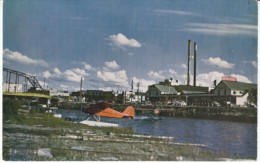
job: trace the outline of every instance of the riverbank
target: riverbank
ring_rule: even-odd
[[[119,161],[174,161],[179,160],[196,161],[200,160],[206,161],[223,160],[223,158],[240,159],[233,156],[227,155],[223,153],[217,153],[207,150],[207,148],[202,145],[196,144],[184,144],[173,141],[166,137],[153,137],[145,135],[137,135],[129,128],[94,127],[64,121],[64,120],[54,117],[50,114],[43,114],[35,113],[33,114],[20,114],[13,117],[3,123],[3,159],[5,160],[30,161],[28,160],[37,161],[70,161],[68,160],[77,161],[85,160],[98,161],[96,160]]]
[[[162,105],[145,105],[133,104],[132,106],[135,108],[136,114],[153,114],[161,116],[174,117],[180,117],[200,119],[207,119],[225,121],[230,121],[246,123],[252,123],[256,124],[257,122],[257,108],[249,107],[242,107],[236,106],[232,107],[228,106],[184,106]],[[75,110],[79,110],[81,107],[80,103],[62,103],[58,108],[62,109]],[[122,112],[127,106],[131,105],[114,104],[112,109]],[[84,104],[83,107],[89,106],[88,105],[88,104]]]

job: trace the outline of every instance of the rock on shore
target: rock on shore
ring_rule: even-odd
[[[222,157],[226,157],[222,154],[218,154],[205,150],[202,145],[176,143],[169,139],[162,137],[153,137],[149,136],[135,135],[108,133],[103,133],[98,131],[94,131],[88,128],[79,130],[72,128],[56,128],[37,126],[16,125],[8,123],[3,126],[3,156],[4,160],[13,160],[22,161],[35,160],[42,161],[49,160],[66,161],[70,160],[79,161],[83,160],[104,161],[137,161],[141,160],[145,161],[152,160],[170,161],[183,160],[205,160],[209,161],[214,160],[218,160]]]

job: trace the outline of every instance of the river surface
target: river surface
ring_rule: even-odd
[[[244,123],[238,122],[222,121],[199,119],[186,118],[170,117],[163,117],[144,115],[138,115],[133,119],[123,119],[105,118],[101,117],[101,121],[104,122],[116,123],[123,127],[131,127],[135,133],[140,134],[152,135],[159,136],[166,136],[175,137],[174,142],[188,143],[203,144],[211,150],[219,152],[223,152],[228,154],[237,155],[246,158],[251,158],[256,159],[257,155],[257,124]],[[66,110],[60,109],[55,112],[61,114],[62,114],[62,118],[69,120],[75,121],[79,121],[87,119],[87,115],[77,110]]]

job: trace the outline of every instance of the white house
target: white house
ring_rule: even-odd
[[[214,90],[214,95],[217,96],[226,96],[235,97],[235,102],[234,104],[239,106],[243,106],[247,104],[247,98],[251,89],[257,89],[257,84],[247,83],[240,82],[234,81],[230,81],[222,80],[216,87]]]
[[[50,96],[64,97],[69,97],[69,92],[67,91],[60,91],[52,89],[50,89]]]

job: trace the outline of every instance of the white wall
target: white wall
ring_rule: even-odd
[[[2,88],[2,92],[23,92],[22,85],[23,84],[11,84],[3,83]],[[9,86],[9,91],[8,89]]]
[[[65,97],[69,97],[69,92],[60,91],[54,90],[50,90],[50,96],[56,96],[60,97],[58,96]]]
[[[244,96],[240,97],[236,97],[236,105],[243,106],[244,106],[247,101],[248,94],[247,92]]]

